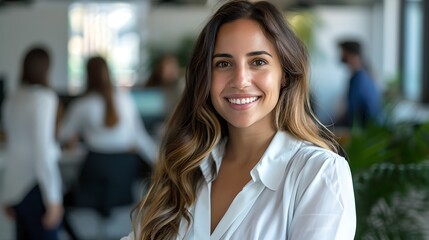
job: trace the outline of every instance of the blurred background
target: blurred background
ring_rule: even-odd
[[[321,122],[332,128],[345,150],[351,166],[355,184],[358,214],[358,230],[356,239],[429,239],[429,227],[425,223],[429,217],[429,166],[426,162],[429,158],[429,30],[429,1],[423,0],[273,0],[284,12],[286,18],[309,50],[311,73],[310,79],[314,110]],[[53,62],[50,73],[51,85],[59,95],[65,107],[85,90],[84,64],[88,56],[96,53],[105,56],[110,66],[115,85],[129,89],[150,134],[159,141],[162,124],[178,100],[173,95],[179,95],[183,84],[183,73],[197,35],[209,17],[219,6],[218,0],[151,0],[133,1],[11,0],[0,0],[0,104],[7,95],[17,88],[22,57],[26,48],[38,42],[49,47]],[[364,128],[335,128],[335,116],[344,108],[350,72],[341,61],[338,42],[345,39],[353,39],[361,42],[364,61],[382,94],[384,119],[381,124],[370,124]],[[132,230],[129,215],[130,205],[119,210],[100,226],[99,217],[89,211],[76,211],[72,219],[83,239],[95,239],[104,230],[106,238],[116,239]],[[156,69],[160,59],[165,55],[176,56],[177,69],[173,72],[177,87],[161,93],[147,84]],[[65,183],[72,180],[83,153],[79,151],[64,151],[60,164]],[[1,213],[0,218],[0,240],[10,240],[14,238],[13,224]],[[141,184],[136,184],[136,201],[140,196]],[[2,173],[2,157],[0,149],[0,180]]]

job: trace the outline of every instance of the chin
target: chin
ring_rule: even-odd
[[[241,129],[249,128],[250,127],[254,124],[250,122],[229,122],[230,127]]]

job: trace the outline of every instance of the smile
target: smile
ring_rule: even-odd
[[[248,104],[256,101],[260,97],[249,97],[245,98],[227,98],[228,101],[233,104],[240,105]]]

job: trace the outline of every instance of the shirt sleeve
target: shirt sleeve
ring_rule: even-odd
[[[34,149],[33,149],[37,179],[41,190],[44,202],[49,204],[56,203],[62,203],[62,195],[61,186],[62,182],[58,162],[59,154],[60,156],[59,148],[55,140],[55,131],[56,115],[58,100],[55,96],[50,95],[39,98],[37,105],[36,103],[37,109],[33,112],[34,116],[34,126],[29,134],[32,139]]]
[[[82,115],[80,109],[79,99],[78,98],[77,102],[73,102],[70,106],[66,113],[64,118],[61,124],[59,135],[59,138],[61,142],[66,142],[79,133],[81,126],[82,120],[81,122]]]
[[[288,240],[350,240],[354,239],[356,227],[356,217],[354,196],[351,173],[347,162],[341,157],[331,156],[315,168],[301,172],[301,182],[298,187],[302,189],[302,194],[297,196],[297,201],[291,226]]]

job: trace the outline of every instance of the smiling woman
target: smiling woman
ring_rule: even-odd
[[[282,75],[281,63],[272,43],[265,37],[264,33],[256,21],[248,19],[240,19],[224,25],[220,28],[217,34],[217,39],[214,50],[211,90],[210,93],[213,105],[218,113],[227,121],[229,125],[236,127],[250,127],[266,131],[269,130],[272,135],[275,131],[273,124],[273,114],[269,114],[275,107],[279,98]]]
[[[185,91],[179,104],[168,124],[149,191],[134,212],[134,232],[124,239],[284,239],[292,240],[321,239],[353,239],[356,227],[355,206],[350,170],[347,162],[336,153],[336,143],[329,132],[315,118],[309,105],[307,55],[303,45],[286,23],[281,12],[268,2],[231,1],[222,6],[212,17],[200,34],[187,70]]]

